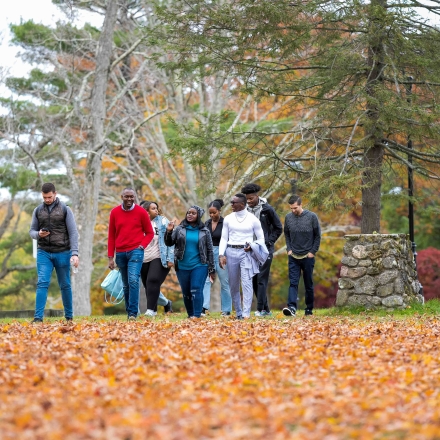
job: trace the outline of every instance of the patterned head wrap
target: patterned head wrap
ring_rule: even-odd
[[[205,212],[205,210],[197,205],[194,205],[189,208],[190,209],[195,209],[197,211],[198,215],[198,221],[201,222],[201,219]]]

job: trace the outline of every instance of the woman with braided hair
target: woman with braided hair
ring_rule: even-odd
[[[213,247],[212,240],[210,232],[201,219],[204,213],[203,209],[196,205],[192,205],[188,210],[185,218],[178,227],[174,227],[174,221],[169,222],[165,235],[165,244],[168,246],[174,246],[175,268],[178,280],[181,287],[184,302],[189,318],[200,318],[202,312],[203,302],[203,288],[208,274],[214,282],[216,272],[215,269]]]

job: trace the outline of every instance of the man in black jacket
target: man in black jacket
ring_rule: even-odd
[[[251,183],[246,185],[242,188],[241,192],[246,195],[247,203],[247,210],[256,216],[260,221],[264,233],[265,243],[269,252],[268,258],[264,264],[260,269],[260,273],[253,277],[253,289],[257,299],[257,310],[255,315],[263,317],[271,314],[268,304],[267,297],[267,288],[272,260],[274,251],[274,244],[282,233],[283,229],[280,219],[273,207],[269,204],[265,198],[261,198],[258,193],[261,191],[261,186]]]

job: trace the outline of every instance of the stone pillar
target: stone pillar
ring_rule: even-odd
[[[423,297],[419,295],[420,285],[417,279],[411,244],[406,234],[358,234],[345,236],[346,241],[340,274],[338,282],[339,288],[336,300],[336,306],[363,306],[367,308],[383,308],[387,309],[406,308],[411,302],[416,301],[423,303]]]

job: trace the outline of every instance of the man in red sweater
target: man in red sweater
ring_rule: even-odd
[[[123,284],[126,309],[129,320],[133,320],[137,317],[139,306],[139,285],[140,273],[143,261],[144,254],[144,250],[153,239],[154,233],[150,219],[146,210],[135,204],[136,195],[134,190],[130,188],[125,188],[121,194],[122,204],[111,210],[110,217],[108,235],[108,256],[109,262],[108,267],[113,270],[116,264],[119,268]]]

